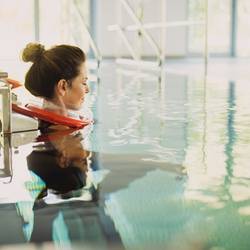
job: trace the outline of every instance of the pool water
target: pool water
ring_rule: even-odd
[[[250,89],[247,82],[234,82],[166,73],[162,74],[160,79],[157,75],[144,72],[125,70],[109,63],[103,65],[99,73],[100,81],[90,83],[91,92],[87,101],[94,114],[95,120],[93,127],[67,134],[47,138],[46,142],[35,140],[38,134],[32,135],[30,140],[24,144],[16,146],[11,137],[5,138],[5,148],[10,148],[6,154],[2,149],[1,159],[3,172],[9,169],[9,177],[2,178],[0,195],[1,231],[0,242],[3,246],[20,247],[47,247],[65,249],[214,249],[250,249],[250,181],[249,156],[250,113],[249,106]],[[64,154],[65,150],[72,160],[69,164]],[[8,162],[2,158],[10,151]],[[28,138],[27,133],[21,137]],[[12,163],[12,169],[7,167]],[[80,153],[81,160],[77,159]]]

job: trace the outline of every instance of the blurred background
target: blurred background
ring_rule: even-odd
[[[114,223],[125,249],[163,249],[206,249],[249,250],[250,214],[250,172],[249,168],[250,136],[249,84],[250,46],[250,0],[244,0],[22,0],[0,0],[0,69],[9,73],[9,77],[22,81],[29,65],[21,61],[20,54],[28,42],[40,42],[48,48],[54,45],[65,43],[79,46],[87,53],[89,65],[94,77],[89,77],[90,92],[86,106],[92,109],[95,120],[92,131],[87,138],[87,150],[95,152],[93,160],[95,171],[102,170],[109,173],[102,181],[98,207]],[[34,218],[32,201],[28,208],[18,204],[18,217],[15,206],[11,211],[16,217],[6,214],[7,208],[0,206],[1,217],[14,223],[23,214],[28,214],[28,220],[13,224],[1,223],[5,228],[8,224],[13,235],[3,228],[7,235],[0,238],[0,244],[12,244],[16,242],[30,242],[22,237],[31,235],[33,225],[41,225]],[[109,230],[110,225],[98,217],[100,213],[91,221],[81,221],[87,217],[84,213],[75,219],[75,210],[69,207],[72,216],[64,226],[60,225],[54,229],[55,235],[64,236],[67,230],[73,231],[86,246],[85,230],[90,229],[93,242],[100,238],[101,245],[106,236],[103,230],[103,221]],[[14,170],[14,194],[19,194],[13,200],[20,200],[19,190],[27,193],[26,187],[19,185],[27,171],[26,155],[30,153],[24,146],[14,148],[11,156],[8,144],[3,146]],[[12,198],[4,183],[0,200],[6,203]],[[51,211],[43,213],[48,220],[40,219],[42,227],[51,224]],[[44,242],[49,240],[43,230],[38,234]],[[60,237],[54,240],[55,245],[63,242]],[[3,162],[2,167],[12,166]]]
[[[27,0],[23,1],[13,0],[0,0],[0,28],[1,32],[0,47],[0,68],[16,76],[19,67],[13,66],[20,62],[20,53],[28,42],[37,41],[49,47],[56,44],[65,43],[78,45],[86,51],[89,57],[98,60],[121,58],[148,59],[157,61],[160,57],[165,64],[165,60],[194,59],[206,57],[211,58],[223,58],[225,63],[234,60],[244,59],[244,64],[250,56],[250,34],[249,30],[250,20],[250,2],[246,0],[225,0],[221,1],[213,0],[135,0],[131,1],[103,0],[52,0]],[[143,30],[146,34],[140,29],[140,23],[143,24]]]

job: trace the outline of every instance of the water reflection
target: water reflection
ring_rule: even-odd
[[[83,226],[81,217],[73,213],[68,214],[67,209],[59,206],[51,208],[49,205],[62,204],[74,201],[98,202],[98,186],[94,185],[91,173],[91,161],[92,153],[84,149],[82,142],[83,138],[80,132],[61,136],[53,134],[47,135],[47,141],[35,145],[34,149],[27,157],[27,162],[28,168],[31,172],[33,177],[33,182],[26,183],[26,188],[28,188],[34,198],[33,213],[30,218],[23,216],[25,222],[24,230],[26,233],[26,237],[29,241],[34,242],[54,241],[57,245],[63,244],[65,248],[73,240],[82,239],[79,235],[75,238],[69,237],[69,229],[66,221],[67,219],[72,223],[75,219],[78,224]],[[19,202],[18,205],[19,212],[23,215],[23,212],[28,213],[27,205]],[[42,237],[40,232],[43,232]],[[49,139],[54,138],[53,141]]]
[[[250,103],[241,93],[247,87],[237,83],[207,79],[197,79],[180,76],[168,75],[165,84],[150,80],[140,80],[134,78],[130,81],[124,77],[120,83],[119,92],[116,85],[103,90],[108,97],[104,105],[106,113],[112,113],[111,122],[104,119],[103,130],[108,132],[102,137],[106,147],[102,150],[114,153],[149,154],[144,158],[152,164],[152,169],[156,163],[177,164],[183,165],[186,169],[187,177],[178,182],[172,173],[157,171],[147,172],[144,176],[135,180],[127,187],[112,193],[106,203],[107,211],[115,222],[117,228],[125,244],[128,249],[149,249],[155,247],[161,249],[211,249],[215,248],[230,249],[249,249],[250,245],[247,233],[250,229],[249,216],[250,186],[247,149],[249,145],[247,138],[250,119],[249,113],[239,105],[244,98],[245,107]],[[130,112],[120,112],[126,109]]]
[[[76,131],[69,130],[65,131],[57,131],[47,134],[42,134],[30,145],[24,145],[15,148],[15,152],[12,156],[15,168],[26,166],[24,160],[26,157],[27,169],[26,178],[16,178],[17,172],[14,172],[13,181],[9,184],[5,184],[5,190],[11,191],[11,187],[16,187],[15,191],[17,195],[13,201],[5,200],[1,198],[0,213],[7,217],[11,223],[7,224],[7,230],[10,228],[13,232],[13,238],[12,234],[5,237],[0,236],[0,243],[4,244],[29,242],[40,243],[48,242],[52,241],[56,247],[67,249],[71,249],[78,248],[78,244],[85,244],[91,246],[91,249],[109,249],[108,245],[118,244],[118,248],[122,249],[119,238],[109,218],[105,216],[103,208],[100,204],[99,191],[99,184],[108,172],[99,168],[98,154],[85,149],[84,138],[82,131]],[[26,197],[18,195],[18,192],[24,192]],[[14,151],[9,144],[8,150]],[[15,158],[20,160],[18,165]],[[6,214],[6,207],[10,211]]]
[[[88,159],[91,155],[91,153],[83,148],[81,142],[82,138],[80,133],[75,135],[66,135],[60,138],[50,141],[36,145],[35,149],[32,152],[27,158],[28,166],[29,170],[30,170],[41,178],[45,183],[46,189],[52,190],[52,192],[64,194],[72,190],[76,190],[82,188],[86,185],[87,172],[88,168]]]
[[[240,249],[248,250],[250,246],[249,236],[250,226],[249,159],[249,131],[250,117],[248,108],[250,91],[246,86],[238,83],[189,78],[185,76],[168,75],[163,83],[153,79],[140,78],[119,76],[121,80],[112,85],[108,79],[100,84],[100,94],[98,106],[98,122],[95,126],[91,147],[86,148],[83,135],[73,131],[67,134],[53,134],[39,138],[43,142],[36,143],[32,150],[27,153],[27,167],[32,179],[24,183],[33,200],[15,203],[26,240],[36,242],[52,240],[59,245],[69,246],[72,240],[90,240],[87,236],[100,243],[99,250],[104,248],[106,236],[101,232],[105,224],[102,219],[108,214],[112,219],[125,247],[129,249],[223,249],[231,250]],[[100,180],[105,176],[104,168],[111,171],[99,187]],[[98,148],[98,154],[90,152],[89,148]]]
[[[100,143],[100,151],[111,153],[129,153],[148,154],[153,155],[155,161],[166,161],[180,165],[185,157],[186,140],[187,116],[188,107],[187,105],[187,76],[163,75],[160,82],[157,77],[151,74],[151,77],[139,74],[131,75],[126,75],[119,73],[116,79],[107,80],[101,84],[101,98],[98,99],[100,110],[100,134],[101,138]],[[116,81],[116,84],[110,84],[110,86],[106,86],[107,83]]]

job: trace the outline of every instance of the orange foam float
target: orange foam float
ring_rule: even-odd
[[[12,110],[17,113],[27,116],[35,118],[58,125],[63,125],[67,126],[71,128],[75,128],[79,129],[84,127],[84,126],[88,125],[93,122],[92,121],[87,119],[77,119],[61,115],[54,112],[43,109],[40,107],[30,104],[23,105],[12,103]],[[7,83],[11,84],[11,88],[17,88],[23,86],[23,84],[19,83],[21,82],[8,78],[6,80]]]

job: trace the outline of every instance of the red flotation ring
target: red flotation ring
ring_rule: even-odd
[[[11,84],[11,88],[15,88],[23,86],[23,84],[22,84],[18,81],[10,78],[6,78],[5,81],[9,84]]]
[[[59,124],[67,126],[73,128],[82,128],[87,125],[91,123],[92,122],[88,120],[84,120],[76,119],[57,114],[53,112],[45,110],[27,103],[25,106],[15,105],[17,104],[12,104],[12,110],[20,114],[22,114],[30,117],[34,117],[44,121],[49,122],[53,124]]]

